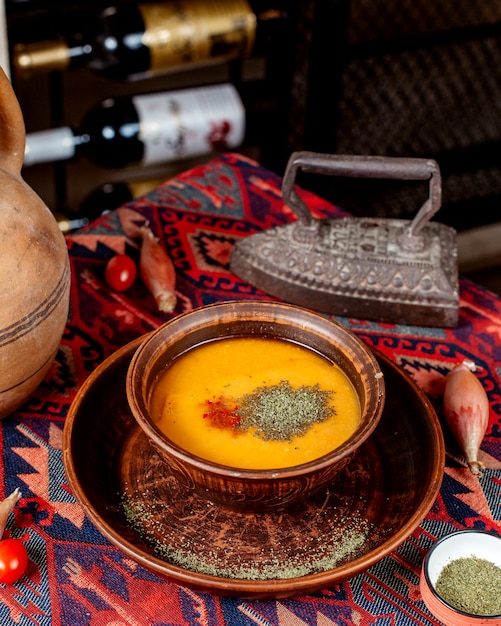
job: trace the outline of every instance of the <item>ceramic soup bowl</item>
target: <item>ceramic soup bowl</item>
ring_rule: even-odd
[[[263,301],[238,301],[209,305],[175,317],[147,336],[132,358],[126,379],[127,398],[133,415],[153,447],[182,485],[209,500],[231,508],[264,511],[296,503],[313,491],[326,487],[349,463],[357,449],[374,431],[382,414],[385,398],[384,378],[376,358],[364,343],[342,325],[322,315],[294,305]],[[289,364],[284,375],[278,373],[281,348],[299,350],[328,368],[327,379],[333,378],[335,369],[344,377],[358,407],[358,417],[346,439],[337,442],[322,430],[328,422],[314,425],[324,435],[312,436],[313,441],[322,445],[319,452],[310,452],[313,458],[288,462],[301,447],[290,433],[286,441],[262,441],[272,436],[268,422],[263,437],[256,443],[256,434],[229,431],[230,421],[240,419],[234,398],[231,404],[222,399],[223,391],[210,388],[204,405],[195,403],[206,420],[198,416],[197,429],[183,443],[163,425],[164,413],[172,423],[173,427],[187,428],[189,411],[171,406],[167,412],[157,400],[161,380],[197,350],[220,348],[224,345],[243,346],[234,340],[272,340],[271,357],[260,351],[263,343],[255,354],[246,347],[240,348],[246,361],[257,367],[256,379],[264,369],[263,379],[272,379],[279,383],[244,397],[274,404],[276,392],[294,400],[287,405],[284,422],[294,421],[305,408],[306,420],[312,405],[294,404],[299,396],[281,378],[288,378]],[[218,356],[199,374],[188,374],[186,388],[176,389],[174,382],[166,383],[167,393],[190,399],[197,388],[211,380],[212,370],[221,366],[228,380],[222,380],[222,390],[237,384],[241,377],[235,357]],[[246,457],[250,466],[244,464],[239,445],[247,437],[250,445],[260,445],[265,452],[249,452]],[[307,401],[325,398],[315,385],[305,386]],[[196,439],[201,446],[211,441],[216,453],[215,457],[190,446]],[[344,396],[340,384],[332,394],[334,404]],[[226,420],[224,424],[212,422],[207,433],[199,434],[211,419]],[[334,408],[335,419],[343,419],[343,404],[337,412]],[[311,379],[313,371],[308,364],[304,376]],[[264,465],[253,465],[261,455]],[[294,357],[289,361],[292,373]],[[279,429],[287,427],[280,422]]]

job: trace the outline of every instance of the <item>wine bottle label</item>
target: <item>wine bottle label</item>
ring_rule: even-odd
[[[194,64],[202,64],[207,62],[227,60],[248,54],[253,48],[256,30],[256,18],[249,5],[245,0],[194,0],[190,2],[180,1],[138,5],[145,25],[143,44],[149,48],[151,57],[150,74],[172,68]]]
[[[59,128],[29,133],[26,136],[25,152],[23,165],[28,166],[46,162],[71,159],[75,154],[75,137],[70,127]]]
[[[144,144],[143,164],[148,165],[206,154],[214,150],[228,150],[239,146],[243,141],[245,133],[245,109],[238,93],[232,84],[224,84],[157,94],[140,95],[132,98],[139,116],[140,126],[139,138]]]

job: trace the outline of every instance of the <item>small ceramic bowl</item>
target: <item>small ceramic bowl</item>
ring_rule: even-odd
[[[472,530],[463,530],[448,535],[437,541],[427,554],[423,561],[420,582],[420,588],[423,599],[430,612],[446,626],[478,626],[482,625],[495,626],[501,626],[501,614],[493,615],[479,615],[463,611],[451,604],[437,592],[436,585],[443,568],[457,559],[475,557],[479,559],[486,560],[501,568],[501,537],[488,532]],[[489,581],[483,580],[484,587]]]
[[[357,449],[372,433],[380,420],[385,400],[385,389],[383,375],[378,362],[367,346],[346,328],[322,315],[294,305],[256,301],[222,302],[203,307],[173,318],[148,336],[132,358],[126,380],[127,397],[132,414],[152,445],[180,482],[208,500],[234,508],[252,510],[265,510],[291,504],[330,482],[349,462]],[[291,467],[266,470],[248,470],[215,463],[196,456],[171,441],[156,425],[150,414],[149,405],[152,391],[160,375],[176,358],[203,343],[229,337],[241,337],[246,336],[277,338],[296,343],[315,351],[340,367],[352,382],[358,396],[361,408],[361,419],[358,428],[343,444],[315,460]]]

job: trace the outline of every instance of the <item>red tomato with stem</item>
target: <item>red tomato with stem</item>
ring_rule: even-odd
[[[25,572],[28,564],[28,557],[26,549],[23,543],[18,539],[14,538],[0,539],[0,583],[12,584],[21,578]]]
[[[114,291],[121,292],[125,291],[132,287],[137,277],[137,267],[132,258],[124,254],[118,254],[110,259],[106,265],[105,274],[105,278],[107,283]]]

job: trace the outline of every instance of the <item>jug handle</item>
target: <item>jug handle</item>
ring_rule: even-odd
[[[10,81],[2,68],[0,66],[0,168],[12,175],[19,176],[23,165],[24,158],[26,134],[24,121],[20,106]]]
[[[314,219],[306,204],[294,189],[296,173],[299,168],[306,172],[318,174],[329,174],[357,178],[371,178],[409,180],[430,180],[429,197],[420,209],[410,224],[408,231],[409,236],[417,235],[422,228],[441,207],[441,179],[440,170],[437,162],[431,159],[375,156],[343,155],[325,154],[303,151],[292,153],[287,165],[283,180],[282,191],[284,200],[303,222],[309,224]]]

